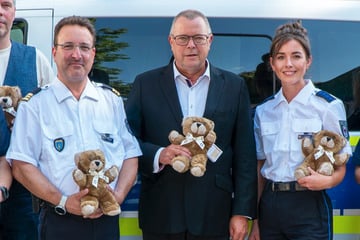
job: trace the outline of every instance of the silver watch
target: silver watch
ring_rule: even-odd
[[[60,215],[64,215],[66,214],[66,210],[65,205],[67,198],[67,196],[63,195],[61,198],[61,199],[58,205],[57,206],[56,205],[54,209],[56,213]]]

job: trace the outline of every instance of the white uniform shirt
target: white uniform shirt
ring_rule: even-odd
[[[101,149],[105,153],[106,164],[105,168],[115,165],[121,168],[123,160],[141,155],[141,151],[135,137],[129,133],[122,99],[112,92],[88,81],[79,101],[75,98],[63,83],[56,79],[52,84],[44,87],[27,102],[22,102],[19,107],[12,135],[9,149],[6,157],[10,163],[14,159],[30,163],[39,168],[42,173],[65,195],[70,195],[80,191],[72,176],[72,172],[75,168],[74,155],[79,152],[87,150]],[[115,187],[117,179],[110,186]]]
[[[36,67],[37,71],[38,87],[43,86],[51,82],[52,82],[55,77],[55,75],[48,60],[45,56],[40,50],[36,49]],[[2,86],[3,85],[6,72],[10,55],[11,48],[11,44],[8,48],[0,50],[0,86]],[[27,93],[21,93],[24,95]]]
[[[312,134],[324,129],[332,131],[342,135],[347,135],[346,116],[345,110],[342,101],[337,98],[330,102],[321,97],[314,95],[321,90],[316,89],[311,81],[307,79],[307,84],[289,104],[282,93],[282,88],[273,98],[258,106],[255,113],[254,126],[257,155],[257,159],[262,160],[266,159],[261,172],[262,176],[273,181],[277,181],[286,182],[295,180],[294,171],[304,160],[304,156],[301,149],[301,141],[303,136]],[[352,154],[352,150],[348,142],[342,151]]]

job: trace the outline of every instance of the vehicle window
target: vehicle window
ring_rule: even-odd
[[[167,37],[169,33],[172,18],[162,17],[100,17],[91,19],[97,30],[97,52],[94,67],[89,76],[93,80],[107,83],[119,90],[125,99],[137,74],[167,64],[172,56]],[[216,66],[233,72],[243,77],[247,82],[250,94],[251,101],[254,107],[276,92],[280,86],[269,66],[269,58],[268,53],[271,42],[271,38],[279,25],[294,20],[288,19],[219,18],[210,18],[209,19],[214,34],[214,38],[209,56],[210,62]],[[349,131],[360,130],[360,69],[358,55],[360,51],[358,23],[349,21],[302,20],[302,24],[308,29],[312,48],[313,60],[312,66],[308,71],[307,76],[320,88],[342,99],[345,105],[348,118]],[[27,44],[27,22],[23,19],[16,19],[11,32],[11,39]]]
[[[27,42],[26,32],[27,26],[27,22],[23,19],[15,19],[15,20],[13,23],[13,24],[10,35],[11,40],[21,43],[26,44]]]
[[[129,91],[136,75],[147,70],[164,65],[171,59],[171,53],[167,38],[172,18],[130,18],[99,18],[93,19],[98,33],[97,58],[93,75],[106,80],[111,85],[117,88],[125,98]],[[210,62],[216,66],[226,69],[242,76],[248,84],[251,100],[254,106],[260,103],[267,97],[275,93],[281,87],[268,66],[268,53],[271,42],[271,38],[279,25],[294,20],[282,19],[217,18],[209,18],[214,35],[214,39],[209,56]],[[319,87],[342,99],[345,105],[348,116],[349,130],[360,130],[360,98],[358,89],[360,88],[360,69],[358,62],[358,55],[360,51],[358,23],[345,21],[333,21],[303,20],[302,24],[308,29],[312,47],[313,61],[312,66],[308,71],[307,76]]]

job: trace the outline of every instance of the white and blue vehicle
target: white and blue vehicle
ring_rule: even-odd
[[[54,26],[63,17],[73,15],[85,16],[92,20],[97,30],[97,57],[90,77],[96,81],[106,82],[119,90],[125,100],[127,94],[136,75],[144,71],[164,65],[173,57],[167,39],[172,19],[180,11],[190,8],[202,11],[209,19],[214,36],[209,58],[213,64],[243,76],[247,81],[253,106],[257,105],[277,90],[279,86],[273,74],[266,71],[266,61],[272,38],[277,26],[286,22],[300,20],[308,30],[312,46],[313,62],[307,74],[317,86],[342,99],[346,107],[351,144],[354,148],[360,136],[360,0],[303,0],[299,1],[277,0],[211,0],[184,0],[180,1],[158,0],[78,0],[74,1],[62,0],[16,0],[16,19],[12,31],[12,39],[39,48],[48,58],[54,67],[51,52]],[[334,231],[336,240],[351,240],[360,239],[360,185],[356,184],[354,177],[354,166],[350,158],[344,182],[328,192],[333,200],[334,214]],[[141,239],[141,232],[138,228],[137,219],[137,208],[140,180],[133,188],[122,206],[123,212],[119,219],[122,239],[133,240]]]

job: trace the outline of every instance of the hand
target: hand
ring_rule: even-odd
[[[87,194],[89,190],[88,189],[84,189],[75,194],[68,196],[68,198],[66,202],[65,207],[67,211],[68,212],[72,214],[82,216],[80,205],[80,202],[81,198]]]
[[[310,175],[308,176],[303,177],[299,179],[298,178],[298,183],[302,186],[307,188],[310,190],[317,191],[326,189],[331,187],[330,185],[329,187],[329,182],[331,182],[331,176],[328,176],[320,174],[309,167],[308,168],[309,172],[310,170]]]
[[[258,220],[254,220],[252,224],[252,228],[250,234],[248,238],[248,240],[260,240],[260,234],[259,229]]]
[[[230,221],[230,236],[231,240],[243,240],[247,237],[248,229],[248,220],[246,217],[238,215],[236,215],[232,217]]]
[[[176,156],[181,155],[185,156],[189,158],[191,157],[191,151],[186,148],[179,145],[177,145],[171,144],[162,150],[159,157],[159,162],[164,165],[168,165],[171,164],[171,160]]]

